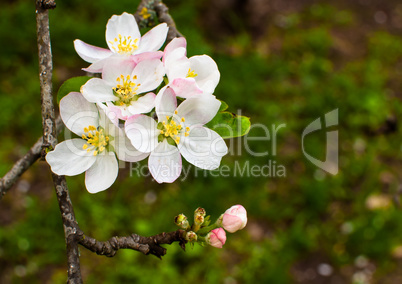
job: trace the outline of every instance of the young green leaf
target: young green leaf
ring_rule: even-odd
[[[239,116],[235,114],[225,111],[229,107],[225,102],[221,101],[222,103],[220,108],[217,114],[206,126],[211,129],[218,133],[222,138],[230,138],[243,136],[249,132],[251,123],[249,118],[245,116]]]
[[[61,99],[69,93],[72,92],[80,92],[80,90],[81,86],[85,84],[92,77],[86,76],[80,76],[78,77],[74,77],[67,80],[61,85],[58,91],[57,96],[57,103],[59,103]]]

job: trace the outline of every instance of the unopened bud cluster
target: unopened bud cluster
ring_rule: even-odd
[[[203,245],[207,244],[218,248],[222,248],[226,241],[226,234],[225,230],[231,233],[233,233],[244,228],[247,223],[247,213],[245,208],[241,205],[235,205],[225,211],[216,221],[217,222],[211,224],[210,216],[206,216],[206,212],[205,209],[200,207],[195,210],[194,215],[194,221],[192,225],[190,225],[188,219],[183,213],[175,217],[175,224],[185,231],[185,238],[192,246],[195,242]]]

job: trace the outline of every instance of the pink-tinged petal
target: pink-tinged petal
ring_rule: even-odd
[[[190,98],[204,94],[203,93],[203,91],[198,87],[193,78],[178,78],[174,80],[168,85],[175,91],[175,92],[178,97],[186,98]]]
[[[222,218],[221,222],[224,229],[231,233],[233,233],[244,228],[246,226],[247,222],[247,212],[245,208],[241,205],[235,205],[225,211],[221,218]]]
[[[145,52],[138,54],[130,55],[129,58],[132,61],[137,65],[140,62],[144,60],[159,59],[162,57],[163,53],[162,51],[157,51],[155,52]]]
[[[191,64],[190,68],[198,75],[194,78],[197,84],[204,92],[212,94],[220,80],[220,73],[218,69],[217,65],[214,60],[210,57],[206,55],[199,56],[194,56],[188,59]]]
[[[124,116],[121,111],[121,108],[117,106],[116,107],[113,103],[107,102],[106,104],[108,109],[108,113],[113,116],[108,118],[117,126],[119,125],[119,119],[124,120],[128,119],[127,118],[127,116]]]
[[[60,115],[64,123],[68,129],[79,136],[84,135],[84,128],[90,126],[98,127],[99,123],[99,117],[98,110],[95,104],[89,102],[85,99],[81,93],[76,92],[72,92],[61,99],[60,104]]]
[[[226,235],[225,231],[221,228],[218,228],[211,231],[211,232],[207,234],[206,238],[206,242],[210,245],[217,248],[222,248],[226,241]]]
[[[137,64],[132,73],[132,77],[137,76],[136,84],[142,84],[138,87],[137,94],[148,92],[155,89],[162,83],[165,72],[162,62],[158,59],[153,59],[151,60],[144,60]]]
[[[140,97],[137,101],[133,101],[129,107],[128,106],[128,110],[131,114],[132,115],[151,112],[150,111],[155,107],[155,99],[156,95],[153,93],[149,93],[145,95]]]
[[[166,23],[162,23],[153,28],[144,35],[142,37],[139,43],[139,47],[135,52],[135,54],[139,54],[139,53],[151,51],[155,51],[159,50],[165,41],[167,36],[168,30],[169,29]]]
[[[195,127],[191,129],[188,137],[182,136],[178,147],[180,152],[185,159],[192,164],[200,168],[208,170],[213,170],[219,167],[222,157],[228,153],[228,149],[223,139],[216,132],[205,127]]]
[[[117,108],[113,108],[107,105],[105,105],[102,103],[97,103],[97,107],[103,111],[106,115],[108,119],[109,120],[115,125],[113,126],[119,127],[119,119],[121,115],[121,111]],[[107,103],[111,105],[112,106],[114,106],[113,103]],[[100,124],[102,124],[101,121]],[[101,114],[101,111],[100,112]]]
[[[183,37],[178,37],[180,38],[175,38],[171,40],[169,44],[167,44],[164,50],[164,53],[162,61],[165,63],[166,58],[169,57],[170,53],[174,50],[181,47],[182,48],[186,49],[186,39]],[[183,54],[186,55],[186,54],[187,53]]]
[[[118,118],[122,120],[126,120],[129,117],[133,115],[129,112],[129,111],[127,106],[125,105],[121,106],[115,105],[112,106],[112,103],[109,103],[108,105],[112,110],[114,112],[117,114],[118,114]]]
[[[180,154],[177,148],[169,144],[165,138],[164,141],[158,144],[158,145],[151,154],[149,158],[148,164],[149,170],[154,179],[159,183],[171,183],[175,181],[180,175],[182,168],[182,163]]]
[[[141,152],[146,153],[153,151],[156,147],[158,143],[158,136],[160,132],[157,128],[157,122],[149,116],[141,115],[135,115],[128,118],[125,123],[125,132],[128,138],[131,142],[134,147]]]
[[[77,175],[87,170],[95,163],[96,157],[91,153],[89,153],[85,150],[83,150],[83,145],[87,143],[85,140],[76,138],[78,139],[73,139],[64,141],[56,145],[55,149],[46,155],[46,160],[55,174],[60,175],[72,176]]]
[[[112,54],[108,57],[95,62],[88,67],[86,68],[82,68],[84,71],[92,73],[98,73],[103,72],[104,68],[105,70],[105,65],[109,64],[111,62],[113,63],[122,61],[127,60],[127,56],[125,55],[120,54],[116,53],[110,53]]]
[[[92,193],[96,193],[107,189],[113,184],[117,177],[118,173],[118,163],[115,154],[112,152],[103,152],[96,156],[96,160],[94,164],[86,171],[85,178],[85,184],[88,192]]]
[[[78,55],[84,60],[90,63],[93,63],[102,59],[109,57],[112,53],[110,50],[90,45],[78,39],[74,41],[74,47]]]
[[[133,146],[131,142],[128,138],[125,133],[121,128],[119,136],[115,136],[115,143],[114,141],[115,152],[119,160],[130,162],[137,162],[142,160],[149,156],[149,153],[144,153],[139,151]]]
[[[92,103],[104,102],[117,100],[117,97],[113,94],[113,90],[111,85],[109,84],[104,80],[97,78],[93,78],[89,80],[81,87],[81,92],[84,98],[88,101]]]
[[[199,96],[186,99],[183,103],[181,103],[177,109],[179,118],[184,116],[186,125],[190,126],[193,125],[203,125],[207,123],[215,116],[219,109],[221,102],[211,95]]]
[[[136,65],[134,62],[127,57],[117,56],[113,56],[113,60],[105,60],[105,62],[102,73],[102,79],[104,80],[110,85],[114,87],[118,84],[121,84],[121,80],[119,83],[117,80],[122,74],[125,78],[128,75],[132,76],[131,75]]]
[[[239,217],[231,215],[228,215],[224,214],[222,222],[222,225],[224,229],[231,233],[233,233],[239,230],[239,224],[241,224],[241,220]]]
[[[120,34],[123,37],[127,37],[131,36],[133,40],[141,38],[137,23],[133,15],[124,12],[121,16],[113,15],[109,20],[106,27],[106,40],[108,45],[110,49],[114,52],[113,46],[113,42],[118,39]]]
[[[115,116],[114,112],[109,110],[109,108],[103,104],[99,103],[97,105],[99,112],[99,125],[105,130],[105,134],[113,137],[117,137],[120,133],[121,130],[119,126],[118,120]],[[113,140],[109,143],[113,144]]]
[[[162,89],[161,90],[157,96],[155,109],[158,119],[159,122],[166,120],[166,116],[172,116],[177,107],[177,101],[176,96],[173,90],[169,87]]]
[[[164,64],[169,81],[172,81],[177,78],[186,78],[190,69],[190,62],[188,58],[186,56],[186,49],[181,47],[172,51],[168,56],[164,58],[165,60]]]

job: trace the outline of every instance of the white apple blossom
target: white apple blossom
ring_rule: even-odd
[[[146,93],[157,88],[162,82],[165,74],[162,62],[158,59],[142,60],[138,65],[129,60],[114,62],[110,61],[106,63],[102,73],[102,78],[93,78],[89,80],[81,88],[81,92],[88,101],[94,103],[106,103],[110,111],[114,113],[117,118],[125,120],[129,116],[136,114],[151,112],[155,105],[154,101],[156,97],[154,93]]]
[[[214,91],[220,79],[220,74],[217,65],[213,59],[207,55],[203,55],[193,56],[189,58],[186,57],[186,39],[182,37],[173,39],[166,47],[164,51],[163,61],[169,81],[168,87],[169,86],[180,96],[187,98],[199,94],[212,94]]]
[[[169,183],[174,181],[180,176],[182,164],[181,156],[194,165],[203,169],[213,170],[219,166],[222,157],[227,153],[228,149],[223,139],[214,131],[203,126],[207,123],[215,116],[219,109],[221,103],[213,96],[197,96],[185,100],[177,108],[177,102],[176,95],[172,88],[167,87],[161,90],[157,96],[158,97],[155,108],[158,121],[148,116],[142,115],[135,115],[127,119],[125,123],[125,129],[127,136],[130,140],[135,148],[144,153],[150,153],[148,164],[149,170],[156,181],[160,183],[167,182]]]
[[[108,189],[114,182],[118,173],[118,163],[116,157],[124,161],[135,162],[146,158],[148,154],[137,151],[131,144],[127,138],[123,130],[111,123],[105,114],[105,109],[87,101],[79,92],[71,92],[60,101],[60,114],[63,121],[67,128],[80,137],[64,141],[56,145],[55,149],[46,155],[46,160],[50,166],[53,172],[59,175],[73,176],[85,172],[85,183],[87,190],[91,193],[95,193]]]
[[[141,37],[137,23],[133,15],[124,12],[121,16],[113,15],[109,20],[106,26],[106,41],[109,49],[97,47],[86,43],[78,39],[74,41],[75,50],[82,59],[93,64],[84,70],[95,73],[101,72],[106,62],[110,60],[118,60],[123,57],[128,58],[135,63],[137,63],[145,59],[160,58],[163,53],[158,51],[165,41],[167,36],[168,28],[166,23],[159,24]]]

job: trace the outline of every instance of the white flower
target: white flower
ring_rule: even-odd
[[[184,37],[173,39],[166,47],[164,51],[163,61],[169,81],[169,85],[179,97],[188,98],[197,94],[212,94],[220,80],[220,74],[217,65],[213,59],[206,55],[193,56],[189,58],[186,57],[186,41]]]
[[[129,57],[133,62],[137,63],[145,59],[159,58],[162,56],[162,52],[157,52],[166,40],[168,28],[166,23],[159,24],[141,37],[140,31],[133,15],[124,12],[121,16],[114,15],[110,18],[106,26],[106,41],[109,49],[102,48],[87,44],[80,40],[74,40],[74,46],[76,51],[81,58],[86,61],[93,64],[84,70],[95,73],[96,72],[101,72],[105,64],[111,56],[116,57]]]
[[[125,120],[129,116],[142,113],[148,113],[154,108],[155,94],[148,92],[157,88],[163,82],[164,70],[162,62],[158,59],[142,60],[136,66],[132,61],[126,60],[114,62],[110,61],[105,64],[102,74],[102,79],[98,78],[93,78],[89,80],[81,88],[81,92],[86,99],[90,102],[97,103],[106,103],[111,111],[115,113],[117,118]]]
[[[56,145],[55,149],[46,155],[46,160],[49,164],[53,172],[59,175],[73,176],[85,172],[85,184],[87,189],[90,193],[94,193],[105,190],[113,184],[118,174],[118,163],[116,157],[124,161],[135,162],[145,158],[149,155],[140,152],[135,149],[128,140],[123,130],[117,127],[107,118],[103,109],[98,107],[94,104],[87,101],[80,93],[71,92],[60,101],[60,115],[66,127],[74,133],[81,137],[64,141]]]
[[[172,182],[178,178],[181,172],[182,163],[181,159],[181,155],[189,162],[198,167],[209,170],[216,169],[219,165],[222,157],[227,153],[228,149],[222,138],[214,131],[203,126],[211,120],[216,114],[220,106],[220,102],[214,97],[210,95],[206,96],[198,96],[187,99],[177,107],[176,95],[172,89],[168,87],[159,92],[155,109],[158,118],[158,122],[148,116],[142,115],[135,115],[126,120],[125,129],[127,136],[130,140],[135,148],[144,153],[150,153],[148,164],[149,170],[156,181],[160,183],[165,182]]]

